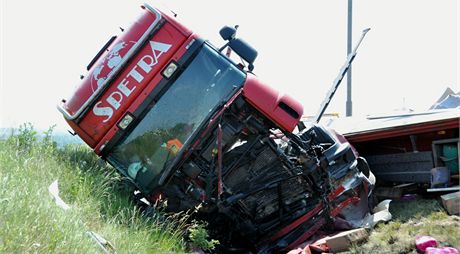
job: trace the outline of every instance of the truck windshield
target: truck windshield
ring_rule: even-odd
[[[228,97],[235,89],[241,87],[246,75],[219,53],[205,44],[184,71],[161,97],[149,110],[145,116],[126,138],[110,152],[108,158],[118,169],[131,178],[146,192],[157,184],[160,173],[167,167],[167,163],[173,160],[187,141],[221,101]]]

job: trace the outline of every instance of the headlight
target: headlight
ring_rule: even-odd
[[[129,113],[128,112],[118,124],[118,127],[123,130],[125,130],[131,123],[134,119],[134,116],[133,116]]]
[[[177,63],[173,62],[170,62],[168,66],[166,67],[162,73],[163,76],[168,79],[173,75],[178,68],[178,67]]]

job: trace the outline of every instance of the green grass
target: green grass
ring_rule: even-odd
[[[412,253],[416,254],[415,241],[416,236],[425,235],[431,236],[438,240],[440,246],[451,246],[460,249],[460,217],[456,216],[449,216],[443,209],[435,199],[420,199],[415,201],[398,201],[390,203],[390,211],[393,216],[393,220],[386,224],[379,224],[371,233],[367,242],[359,246],[352,246],[350,253]]]
[[[35,133],[30,125],[23,125],[19,134],[0,143],[0,253],[102,253],[99,247],[85,233],[90,230],[99,234],[112,243],[118,253],[182,253],[186,251],[184,237],[185,227],[182,222],[172,223],[142,216],[139,211],[129,200],[129,193],[120,186],[120,179],[113,169],[102,163],[86,146],[69,146],[58,150],[49,137],[39,142],[35,138]],[[56,205],[48,192],[48,186],[58,178],[61,198],[72,208],[65,211]]]

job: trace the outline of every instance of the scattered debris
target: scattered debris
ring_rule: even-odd
[[[416,247],[419,251],[424,252],[425,252],[428,247],[437,247],[438,245],[438,244],[437,240],[430,236],[417,236],[415,241]]]
[[[288,254],[298,254],[322,252],[336,252],[347,251],[353,244],[357,244],[366,240],[369,235],[368,229],[372,228],[377,224],[381,222],[387,222],[393,217],[389,211],[389,205],[392,200],[385,200],[381,202],[372,210],[373,214],[368,213],[365,218],[358,222],[354,220],[354,226],[360,225],[360,227],[351,230],[339,232],[335,234],[324,236],[324,233],[315,235],[312,239],[300,245],[295,249],[291,250]]]
[[[458,214],[460,213],[460,191],[458,192],[452,193],[444,195],[441,196],[443,206],[445,208],[449,215]]]
[[[459,254],[459,251],[456,249],[452,247],[447,247],[439,248],[429,247],[425,249],[425,254]]]
[[[337,234],[327,238],[326,241],[330,251],[334,252],[334,253],[348,250],[351,246],[352,244],[356,244],[363,241],[367,239],[369,235],[366,229],[362,228],[357,228],[359,229],[355,229],[347,231],[341,232]]]
[[[373,210],[373,214],[367,214],[369,215],[364,218],[362,225],[362,227],[368,228],[372,228],[376,225],[381,222],[387,222],[391,220],[392,219],[392,215],[389,211],[389,204],[390,204],[392,200],[387,199],[389,200],[384,200],[379,203]]]
[[[373,213],[377,213],[383,211],[387,211],[389,210],[389,206],[392,201],[393,200],[386,199],[388,200],[384,200],[380,202],[377,206],[373,208]]]
[[[418,236],[415,241],[417,249],[418,250],[423,253],[428,254],[459,254],[459,252],[456,248],[450,247],[439,247],[438,249],[438,243],[436,239],[430,236]]]
[[[50,184],[48,188],[50,194],[55,201],[56,204],[64,210],[67,210],[71,208],[70,206],[63,201],[59,195],[58,180],[56,180]]]
[[[98,234],[92,231],[86,231],[87,235],[100,246],[104,253],[108,254],[112,254],[116,253],[115,249],[111,243]],[[56,180],[50,184],[48,188],[49,192],[57,205],[64,210],[67,210],[71,208],[68,204],[63,201],[59,195],[58,180]]]
[[[321,238],[318,240],[311,240],[288,252],[288,254],[325,253],[333,252],[334,253],[338,252],[347,251],[353,244],[357,244],[362,242],[366,240],[369,236],[368,232],[364,227],[355,229],[344,231],[328,236],[322,237],[320,236],[315,237],[316,239],[319,237]]]
[[[92,231],[88,231],[86,232],[89,237],[98,244],[105,254],[113,254],[117,252],[111,242],[108,241],[98,234]]]

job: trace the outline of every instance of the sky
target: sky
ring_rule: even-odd
[[[31,122],[38,128],[45,129],[54,124],[62,131],[69,128],[56,108],[57,103],[68,96],[79,83],[79,76],[86,73],[85,68],[89,62],[110,37],[119,32],[119,27],[127,27],[137,14],[143,1],[59,1],[55,0],[33,1],[1,0],[0,5],[1,16],[0,45],[0,127],[16,127],[23,122]],[[364,28],[372,28],[360,48],[353,64],[353,115],[357,116],[390,112],[404,107],[416,110],[426,110],[438,99],[447,87],[460,92],[460,0],[391,0],[381,1],[353,0],[353,46],[359,38]],[[177,12],[179,21],[218,47],[225,44],[218,34],[219,29],[225,25],[239,25],[237,36],[250,43],[259,52],[254,71],[259,78],[273,87],[294,97],[302,103],[306,115],[314,115],[346,59],[347,25],[347,0],[261,1],[187,1],[171,0],[167,1],[146,1],[151,5],[159,8],[166,13]],[[345,116],[346,85],[345,79],[327,110]]]

